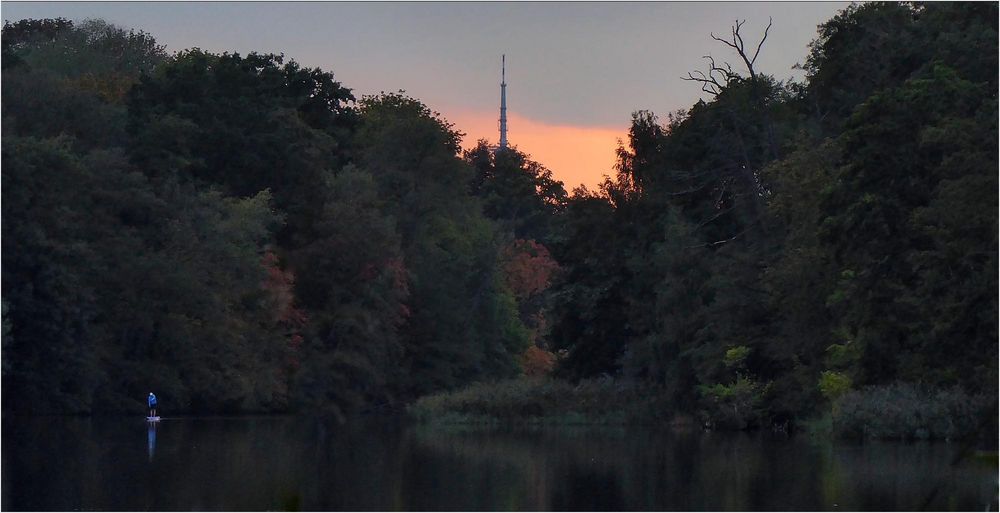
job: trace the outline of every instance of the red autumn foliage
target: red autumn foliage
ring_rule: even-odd
[[[557,359],[555,355],[550,352],[532,345],[520,356],[521,366],[526,376],[531,377],[538,377],[550,375],[555,365]]]
[[[411,314],[409,309],[403,301],[409,296],[409,287],[408,274],[402,257],[393,257],[385,260],[379,264],[372,262],[366,264],[359,275],[362,280],[369,281],[384,275],[388,275],[391,280],[391,286],[396,298],[400,301],[398,313],[401,319],[407,319]]]
[[[293,369],[299,366],[297,355],[303,340],[301,331],[308,321],[306,314],[295,306],[294,287],[294,272],[280,268],[278,257],[270,249],[264,253],[261,263],[267,273],[261,287],[267,292],[273,306],[273,318],[276,323],[285,328],[289,346],[292,351],[289,364]]]
[[[265,269],[267,274],[262,285],[263,289],[268,292],[274,305],[275,320],[290,327],[301,327],[308,321],[304,312],[295,307],[294,288],[295,277],[293,271],[280,269],[278,258],[272,251],[267,250],[262,258],[262,265]]]
[[[547,289],[555,272],[560,268],[545,246],[533,240],[517,239],[507,246],[503,252],[503,267],[507,285],[518,300],[523,300],[542,292]]]

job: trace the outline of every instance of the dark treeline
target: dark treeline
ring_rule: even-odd
[[[933,3],[919,6],[873,3],[846,9],[821,26],[804,63],[806,83],[780,83],[753,66],[759,40],[738,23],[722,48],[738,55],[733,66],[708,58],[708,70],[687,76],[712,97],[661,122],[651,112],[635,112],[627,146],[620,149],[617,174],[595,194],[578,193],[567,206],[570,227],[552,251],[568,275],[558,286],[552,344],[571,350],[560,371],[573,379],[605,373],[635,379],[657,390],[666,407],[700,413],[711,423],[737,427],[794,420],[848,393],[853,408],[888,411],[901,406],[893,393],[885,404],[869,404],[881,386],[915,393],[924,407],[965,408],[963,393],[997,401],[997,4]]]
[[[481,180],[473,193],[473,167],[459,156],[460,133],[416,100],[395,93],[357,99],[328,72],[303,67],[275,55],[215,55],[195,49],[168,56],[149,35],[93,21],[78,25],[62,20],[23,20],[3,28],[3,399],[5,409],[39,412],[140,411],[143,395],[154,389],[170,411],[316,411],[333,414],[396,405],[412,397],[481,380],[517,376],[520,356],[532,341],[531,308],[504,269],[531,254],[511,230],[484,214],[484,205],[499,205]],[[526,201],[525,207],[552,216],[549,203]],[[545,219],[515,231],[534,234],[545,227]],[[566,195],[545,173],[543,177],[557,199]]]
[[[149,389],[176,411],[314,411],[337,414],[397,407],[423,395],[506,378],[547,373],[572,382],[605,376],[639,391],[663,417],[692,413],[711,425],[740,428],[792,422],[830,410],[861,414],[912,401],[937,419],[995,410],[997,393],[997,4],[872,4],[850,7],[822,25],[804,60],[805,82],[780,82],[754,66],[767,41],[741,23],[718,43],[733,65],[717,57],[678,85],[703,88],[709,98],[662,121],[651,112],[636,112],[614,174],[597,190],[565,191],[548,170],[517,150],[495,151],[484,141],[464,153],[455,127],[416,100],[399,93],[356,98],[329,73],[272,55],[211,54],[195,49],[168,55],[149,35],[92,21],[24,20],[3,28],[3,408],[37,412],[139,411]]]

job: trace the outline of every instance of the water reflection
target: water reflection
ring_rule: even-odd
[[[265,510],[816,510],[917,509],[930,489],[939,488],[930,509],[981,509],[997,504],[997,465],[948,465],[957,447],[942,443],[814,444],[805,439],[739,434],[678,433],[618,428],[497,429],[444,429],[410,425],[391,419],[371,419],[342,426],[301,418],[228,418],[172,420],[161,434],[154,422],[147,426],[147,452],[135,450],[135,419],[21,419],[3,417],[2,509]]]
[[[147,435],[148,457],[149,462],[152,462],[155,450],[156,440],[156,431],[158,424],[157,422],[147,422],[148,425],[147,430]]]

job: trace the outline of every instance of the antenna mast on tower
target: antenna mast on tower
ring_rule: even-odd
[[[506,105],[506,97],[505,90],[506,86],[505,79],[505,53],[502,57],[502,70],[501,93],[500,118],[499,123],[500,135],[499,148],[504,151],[507,147],[507,128]]]

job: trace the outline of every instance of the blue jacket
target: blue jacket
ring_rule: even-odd
[[[148,403],[149,407],[153,407],[156,406],[157,402],[155,395],[151,393],[148,397]]]

